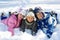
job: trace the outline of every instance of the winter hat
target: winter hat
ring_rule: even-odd
[[[41,8],[37,8],[37,6],[34,10],[34,12],[35,14],[39,12],[42,12],[42,9]]]
[[[22,10],[23,11],[18,12],[20,11],[17,12],[23,15],[24,16],[26,16],[26,10]]]
[[[33,16],[34,18],[34,13],[32,12],[28,12],[27,16]]]
[[[36,19],[34,13],[30,11],[31,12],[28,12],[25,18],[25,20],[27,16],[33,16],[35,21]]]

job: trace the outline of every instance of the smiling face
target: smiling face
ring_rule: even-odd
[[[23,15],[22,14],[18,14],[18,18],[19,20],[23,18]]]
[[[27,16],[26,18],[28,22],[30,22],[34,21],[34,17],[32,16]]]
[[[37,18],[39,19],[43,19],[44,15],[40,12],[36,14]]]

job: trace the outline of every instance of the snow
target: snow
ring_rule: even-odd
[[[8,29],[7,26],[2,23],[0,23],[0,40],[60,40],[60,24],[57,24],[56,28],[55,28],[55,30],[52,36],[50,39],[49,38],[47,38],[47,36],[40,29],[37,34],[36,36],[33,36],[29,33],[30,31],[27,31],[23,33],[22,31],[19,31],[19,28],[16,28],[14,30],[15,35],[14,36],[11,36],[11,33],[7,30]],[[58,19],[60,23],[60,18],[59,18],[60,14],[59,14],[60,12],[58,13],[58,10],[57,13],[58,13]],[[12,10],[12,8],[7,11]],[[51,7],[51,9],[54,7]],[[56,9],[58,9],[58,7]],[[48,5],[47,5],[48,6]],[[31,6],[30,7],[31,7]],[[42,6],[41,6],[42,7]],[[43,7],[44,7],[44,6]],[[46,7],[45,7],[46,8]],[[16,8],[17,9],[17,8]],[[15,10],[15,9],[14,9]],[[60,10],[59,11],[60,11]]]
[[[48,39],[46,35],[40,30],[38,32],[36,36],[32,36],[32,35],[26,32],[23,33],[22,31],[19,31],[19,28],[14,29],[15,35],[13,36],[11,36],[11,33],[7,31],[3,32],[5,31],[0,31],[0,40],[59,40],[60,38],[59,39],[60,35],[60,32],[59,34],[60,30],[60,24],[57,24],[55,31],[50,39]],[[1,26],[4,27],[6,26]]]
[[[32,36],[29,32],[31,31],[28,30],[28,31],[27,31],[23,33],[22,31],[19,31],[19,28],[16,28],[14,30],[15,35],[14,36],[11,36],[11,33],[7,29],[8,29],[7,26],[2,23],[0,23],[0,40],[59,40],[60,39],[60,24],[57,24],[56,28],[56,27],[54,32],[51,38],[49,39],[49,38],[47,38],[47,36],[41,30],[39,30],[36,36]],[[60,14],[57,14],[60,15]],[[60,20],[60,19],[57,19]],[[59,16],[58,17],[59,17]],[[60,21],[59,22],[60,22]]]

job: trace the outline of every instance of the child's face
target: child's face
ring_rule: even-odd
[[[32,22],[34,19],[34,17],[32,16],[27,16],[27,18],[26,18],[28,22]]]
[[[23,15],[22,14],[18,14],[18,19],[24,18],[23,17]]]
[[[43,14],[41,12],[36,14],[38,19],[43,19]]]

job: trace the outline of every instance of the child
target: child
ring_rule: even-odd
[[[41,29],[47,35],[48,38],[50,38],[53,32],[53,28],[55,27],[53,25],[55,21],[53,22],[53,24],[51,22],[53,21],[52,18],[51,21],[49,22],[49,19],[50,19],[50,14],[47,14],[47,17],[45,17],[44,13],[40,11],[40,9],[39,8],[37,8],[34,10],[35,16],[36,16],[37,20],[36,22],[38,23],[38,28],[37,28],[38,30]],[[51,24],[50,23],[51,23]]]
[[[35,17],[33,12],[29,11],[31,12],[28,12],[27,17],[26,15],[25,20],[24,18],[20,27],[20,31],[26,32],[25,31],[25,29],[31,30],[31,34],[34,35],[36,35],[37,29],[37,25],[35,21]]]
[[[3,23],[8,26],[8,32],[9,30],[12,34],[13,37],[14,34],[14,30],[13,32],[14,28],[20,27],[19,26],[20,22],[21,23],[23,16],[22,14],[16,14],[18,15],[12,14],[10,17],[4,20],[2,20],[2,24]]]
[[[44,16],[45,15],[41,12],[39,13],[40,8],[39,10],[39,8],[35,8],[34,10],[35,16],[37,20],[38,21],[36,21],[38,25],[37,30],[41,29],[42,31],[42,27],[41,27],[43,22]]]

